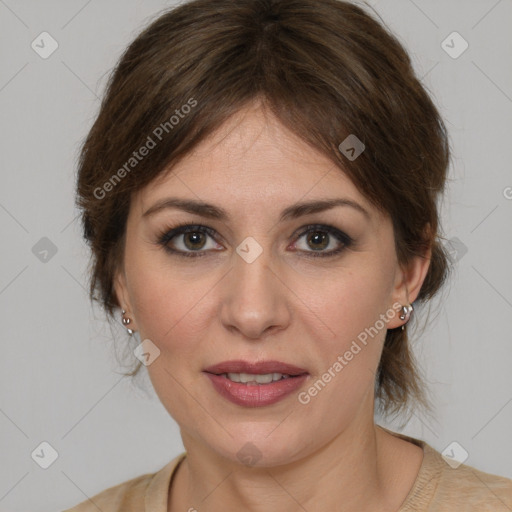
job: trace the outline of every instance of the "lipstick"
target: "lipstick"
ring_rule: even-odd
[[[251,362],[240,360],[232,360],[223,362],[206,368],[202,371],[210,380],[215,390],[226,399],[237,405],[248,407],[260,407],[274,404],[292,393],[302,386],[309,376],[307,370],[290,364],[277,361],[269,361]]]

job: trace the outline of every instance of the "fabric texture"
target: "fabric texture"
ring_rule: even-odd
[[[485,473],[463,463],[454,469],[446,462],[441,454],[424,441],[384,429],[391,434],[420,446],[424,453],[423,461],[413,486],[397,512],[512,512],[512,479]],[[187,456],[184,451],[155,473],[148,473],[109,488],[70,509],[62,512],[137,512],[168,512],[168,490],[178,465]]]

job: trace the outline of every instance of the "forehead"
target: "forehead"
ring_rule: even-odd
[[[138,208],[145,211],[153,203],[167,196],[180,197],[206,201],[238,213],[251,211],[259,214],[299,202],[322,199],[344,198],[356,201],[374,216],[376,212],[344,172],[332,161],[285,128],[275,117],[259,108],[252,106],[237,113],[213,134],[197,146],[167,173],[160,176],[139,193],[137,198]]]

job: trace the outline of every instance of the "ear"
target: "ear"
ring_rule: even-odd
[[[393,306],[396,302],[402,306],[411,304],[415,301],[419,294],[423,283],[426,277],[431,260],[432,249],[430,245],[423,256],[415,256],[405,268],[400,267],[397,273],[393,293]],[[398,307],[392,307],[396,313],[392,319],[387,323],[387,329],[391,329],[402,326],[406,321],[400,320]]]
[[[124,271],[120,269],[116,272],[113,285],[116,296],[121,309],[124,309],[126,312],[125,316],[130,319],[129,327],[135,331],[138,330],[135,319],[133,315],[133,310],[131,302],[129,296],[128,290],[126,282],[126,277]]]

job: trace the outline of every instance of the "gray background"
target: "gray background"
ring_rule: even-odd
[[[79,145],[94,119],[110,68],[141,27],[172,1],[30,1],[0,0],[0,67],[1,149],[0,224],[1,228],[0,301],[2,352],[0,363],[0,511],[37,511],[65,509],[112,485],[144,473],[156,471],[182,450],[178,427],[158,401],[145,374],[139,386],[121,377],[112,335],[100,312],[90,307],[86,292],[87,248],[81,240],[73,194],[75,168]],[[416,414],[402,432],[424,439],[441,452],[455,440],[470,453],[466,463],[485,471],[512,477],[512,371],[512,268],[512,190],[511,155],[512,101],[511,38],[512,2],[491,0],[390,0],[370,2],[410,51],[417,71],[433,95],[449,127],[453,150],[452,179],[441,207],[444,232],[458,261],[453,279],[433,308],[427,331],[413,346],[427,377],[437,411],[435,419]],[[30,46],[43,30],[49,32],[60,46],[48,59],[42,59]],[[440,43],[455,30],[469,43],[469,48],[456,59],[446,53]],[[58,452],[58,457],[48,469],[42,469],[30,455],[45,440]],[[125,337],[121,325],[116,332],[121,346]],[[461,48],[460,41],[449,41],[455,51]],[[380,423],[399,431],[398,423]]]

